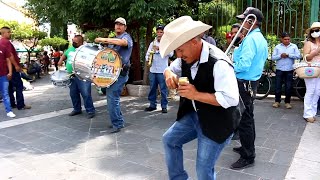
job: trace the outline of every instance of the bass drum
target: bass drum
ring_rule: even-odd
[[[79,79],[92,81],[96,86],[101,87],[108,87],[112,85],[118,78],[120,74],[122,67],[122,62],[119,54],[115,50],[108,48],[102,49],[102,47],[94,44],[87,44],[80,46],[76,52],[74,60],[74,68],[75,74]]]

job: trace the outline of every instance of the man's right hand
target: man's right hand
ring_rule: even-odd
[[[62,66],[63,62],[64,61],[59,61],[58,64],[58,66]]]
[[[168,70],[165,70],[164,75],[166,82],[167,87],[170,89],[174,89],[178,88],[178,80],[179,80],[177,75],[173,73],[170,69],[166,69]]]

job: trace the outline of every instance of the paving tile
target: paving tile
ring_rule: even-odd
[[[154,128],[148,130],[142,133],[142,135],[146,136],[147,137],[159,140],[161,140],[163,135],[166,131],[166,130],[154,127]]]
[[[260,177],[255,176],[253,175],[242,173],[238,171],[234,171],[229,169],[221,169],[217,175],[217,179],[222,180],[245,180],[243,179],[248,180],[261,180]]]
[[[13,153],[17,152],[24,148],[28,148],[27,147],[26,145],[14,140],[4,136],[1,136],[0,147],[0,157]]]
[[[0,179],[13,179],[21,173],[23,172],[23,168],[20,167],[16,164],[1,158],[0,159],[0,167],[1,171],[0,175]]]
[[[117,141],[123,144],[136,144],[140,143],[144,141],[148,138],[150,138],[144,134],[146,133],[142,133],[143,135],[131,133],[128,133],[124,132],[118,136],[117,137]]]
[[[320,167],[320,163],[298,158],[294,158],[291,166],[286,177],[286,180],[291,180],[295,179],[300,180],[318,180],[320,176],[320,172],[319,171]]]
[[[119,143],[118,146],[119,156],[125,159],[134,163],[141,164],[143,164],[146,160],[147,159],[152,157],[158,152],[155,152],[149,151],[147,141],[145,141],[140,143],[132,145],[133,144],[123,144]]]
[[[122,168],[119,169],[116,173],[116,179],[121,180],[130,180],[145,179],[149,177],[153,174],[157,172],[156,170],[140,165],[129,162],[125,164],[124,164]]]
[[[285,177],[288,170],[289,166],[279,165],[268,162],[264,162],[257,160],[256,159],[254,166],[249,168],[244,169],[243,172],[246,173],[251,174],[255,176],[277,180],[283,180]]]
[[[263,146],[264,147],[272,149],[276,149],[284,151],[293,152],[295,152],[297,150],[299,143],[300,142],[292,141],[287,140],[289,141],[274,139],[267,139]]]
[[[293,159],[294,153],[292,152],[288,152],[280,150],[276,150],[274,155],[270,162],[276,164],[281,165],[290,166]]]

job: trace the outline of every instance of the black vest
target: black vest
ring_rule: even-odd
[[[236,127],[234,127],[234,121],[233,112],[237,111],[236,106],[230,107],[226,109],[220,106],[215,106],[201,102],[195,101],[195,105],[197,109],[197,112],[201,128],[204,135],[218,143],[223,143],[234,131]],[[196,89],[200,92],[215,93],[214,85],[213,68],[215,63],[219,60],[209,55],[208,62],[204,63],[200,63],[198,69],[195,79],[193,80],[191,76],[190,65],[186,64],[182,59],[182,77],[188,77],[190,83],[194,85]],[[195,111],[192,104],[192,101],[186,98],[180,97],[180,103],[177,118],[177,122],[185,115],[190,112],[194,112]]]

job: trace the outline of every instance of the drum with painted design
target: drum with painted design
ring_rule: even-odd
[[[98,45],[88,43],[88,44],[83,45],[78,48],[75,55],[74,60],[73,66],[75,74],[79,79],[86,81],[92,81],[96,86],[101,87],[108,87],[112,85],[118,78],[120,74],[122,67],[122,62],[119,54],[115,50],[108,48],[104,48]]]

